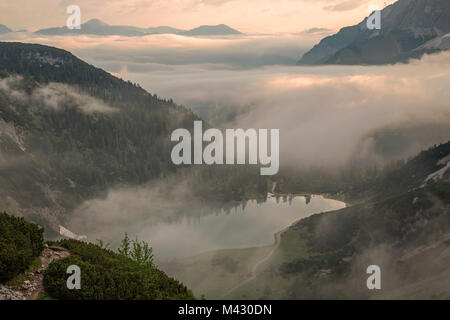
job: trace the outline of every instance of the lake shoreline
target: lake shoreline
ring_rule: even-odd
[[[249,250],[254,249],[269,248],[273,247],[277,245],[277,238],[279,237],[281,243],[281,237],[283,233],[284,233],[301,221],[317,214],[331,212],[344,209],[351,206],[350,204],[341,200],[337,198],[333,198],[331,194],[323,194],[301,193],[296,194],[290,193],[291,194],[282,193],[273,193],[275,194],[268,193],[267,199],[276,198],[291,197],[292,199],[298,197],[306,197],[308,196],[312,198],[319,196],[325,199],[337,201],[343,203],[346,207],[334,210],[320,211],[313,213],[309,216],[300,218],[292,222],[288,225],[282,229],[277,231],[273,235],[274,243],[267,245],[255,246],[243,247],[227,248],[214,250],[210,250],[206,251],[190,256],[179,258],[175,258],[175,260],[181,260],[190,258],[194,258],[202,255],[207,254],[222,252],[229,250]],[[247,201],[256,201],[256,199],[248,199]]]
[[[275,256],[278,249],[281,245],[283,235],[299,222],[311,216],[325,212],[330,212],[344,209],[348,204],[342,201],[330,198],[323,194],[277,194],[266,198],[274,201],[276,197],[280,198],[301,198],[307,196],[315,197],[328,200],[336,201],[341,204],[341,208],[326,210],[319,210],[307,216],[298,218],[291,221],[277,231],[272,234],[272,243],[267,245],[228,248],[213,250],[209,250],[189,256],[168,261],[161,260],[156,263],[172,276],[188,284],[199,295],[205,294],[211,298],[228,299],[236,291],[257,278],[264,267]],[[225,266],[216,263],[218,261],[223,261],[235,266],[238,271],[232,272],[228,271]],[[205,274],[208,274],[207,279],[205,281]],[[296,200],[305,203],[300,199]],[[210,286],[205,286],[206,282]]]

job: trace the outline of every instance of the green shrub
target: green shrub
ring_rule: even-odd
[[[0,213],[0,284],[25,271],[36,257],[40,255],[43,249],[43,228],[33,223],[28,222],[22,218],[11,216],[5,213]]]
[[[73,300],[146,300],[195,299],[191,291],[186,288],[183,284],[169,277],[163,272],[157,269],[153,264],[148,256],[144,254],[148,259],[140,259],[134,260],[135,253],[141,252],[137,240],[132,242],[131,250],[129,256],[111,251],[93,244],[72,240],[61,240],[56,244],[70,250],[71,256],[51,263],[44,275],[44,286],[47,293],[53,298]],[[67,290],[66,282],[69,275],[65,272],[70,265],[78,265],[81,270],[81,290]],[[141,242],[144,247],[151,253],[150,249]],[[138,248],[137,252],[133,248]]]

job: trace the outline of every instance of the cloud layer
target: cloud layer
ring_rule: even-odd
[[[0,79],[0,92],[7,95],[12,102],[17,101],[24,105],[36,108],[47,108],[59,111],[67,107],[71,107],[76,108],[83,112],[88,114],[96,112],[105,113],[117,112],[118,110],[93,97],[82,93],[74,87],[59,83],[50,83],[44,86],[35,88],[31,93],[26,93],[23,88],[23,78],[20,76],[11,76],[6,78]]]
[[[331,168],[342,167],[355,156],[371,164],[382,164],[392,159],[410,156],[434,143],[448,140],[450,136],[450,124],[448,103],[449,69],[449,52],[431,56],[405,65],[371,67],[353,66],[298,67],[294,64],[304,51],[317,41],[317,37],[287,35],[275,37],[271,36],[255,36],[212,38],[194,38],[172,35],[159,35],[138,38],[128,37],[58,37],[27,39],[60,47],[76,53],[79,57],[120,77],[140,84],[150,92],[165,98],[170,98],[192,109],[209,122],[219,127],[275,128],[280,129],[281,141],[281,153],[280,164],[306,168],[312,165]]]
[[[66,10],[67,5],[80,5],[83,23],[93,18],[98,18],[110,24],[119,25],[133,25],[141,27],[148,27],[166,25],[183,29],[189,29],[206,24],[214,25],[222,23],[227,24],[246,33],[298,32],[304,29],[316,27],[322,27],[337,29],[345,25],[354,24],[362,20],[366,14],[366,7],[370,5],[384,6],[396,0],[373,0],[75,0],[71,1],[59,0],[39,1],[19,0],[12,1],[6,0],[0,0],[0,22],[14,29],[27,29],[31,30],[65,25],[67,17]],[[320,21],[320,26],[316,25]]]

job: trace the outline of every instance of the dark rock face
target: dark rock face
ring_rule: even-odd
[[[304,55],[298,63],[302,65],[341,64],[387,64],[405,61],[411,58],[417,58],[424,54],[445,50],[445,47],[431,49],[424,45],[429,41],[450,33],[450,0],[399,0],[398,2],[383,9],[381,13],[381,30],[368,30],[367,25],[367,18],[357,25],[343,28],[336,34],[323,39],[313,48]]]

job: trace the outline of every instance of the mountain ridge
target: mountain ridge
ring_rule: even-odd
[[[2,24],[0,24],[0,34],[4,34],[7,33],[12,32],[12,30],[6,26]]]
[[[189,36],[205,36],[228,35],[237,35],[243,33],[224,24],[212,25],[203,25],[193,29],[187,30],[179,29],[168,26],[162,26],[143,28],[133,26],[121,25],[110,25],[98,19],[94,18],[82,24],[80,29],[71,30],[66,27],[57,27],[42,29],[35,32],[36,34],[53,35],[67,35],[84,34],[104,36],[112,35],[129,36],[143,36],[155,34],[173,34]]]
[[[345,27],[334,35],[325,38],[303,55],[297,64],[304,65],[340,64],[346,65],[359,64],[389,64],[407,61],[411,58],[420,58],[423,54],[437,52],[445,49],[445,47],[429,49],[425,47],[420,50],[416,50],[427,42],[450,33],[450,2],[445,0],[400,0],[381,10],[381,30],[368,30],[367,25],[367,17],[357,25]]]

